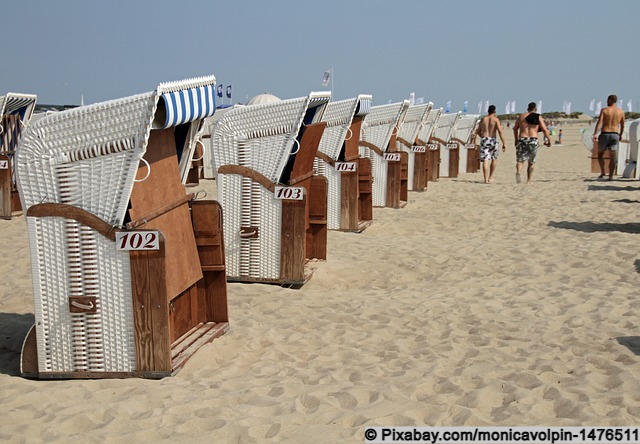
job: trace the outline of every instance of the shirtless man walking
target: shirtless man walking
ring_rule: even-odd
[[[533,175],[538,149],[538,133],[543,132],[545,138],[544,143],[545,146],[551,146],[551,139],[550,134],[543,120],[537,112],[537,106],[535,102],[531,102],[528,106],[527,111],[519,116],[513,128],[516,150],[516,182],[521,184],[521,171],[524,165],[524,162],[528,162],[527,175],[527,184],[531,181]]]
[[[617,95],[609,95],[607,99],[607,107],[602,109],[595,127],[593,138],[595,147],[597,141],[598,153],[598,161],[601,171],[599,178],[605,177],[605,167],[604,154],[607,149],[610,149],[609,159],[609,180],[612,180],[617,161],[616,154],[619,142],[623,137],[625,116],[624,111],[617,107]],[[598,129],[602,130],[598,138]]]
[[[497,160],[499,152],[498,147],[498,142],[496,136],[498,134],[502,143],[502,151],[506,151],[506,145],[503,136],[501,122],[495,115],[496,109],[495,105],[488,106],[488,115],[482,118],[477,128],[474,138],[475,145],[477,136],[480,136],[480,159],[483,165],[484,183],[491,183],[497,166]]]

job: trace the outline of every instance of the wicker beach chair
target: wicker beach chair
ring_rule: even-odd
[[[627,123],[624,130],[616,152],[616,166],[614,174],[623,176],[631,174],[629,172],[625,173],[629,159],[632,159],[631,155],[630,132],[630,125]],[[597,143],[594,147],[593,138],[596,123],[592,123],[588,128],[582,131],[582,139],[585,146],[591,153],[591,173],[601,173],[598,161],[598,154]],[[608,175],[609,167],[609,156],[613,153],[607,149],[604,154],[605,166],[605,171]]]
[[[408,155],[404,152],[397,152],[396,142],[397,130],[402,123],[409,107],[410,102],[406,100],[401,102],[377,106],[373,106],[365,118],[362,127],[360,141],[360,156],[371,159],[373,176],[373,205],[379,207],[401,208],[406,205]]]
[[[362,122],[370,109],[372,97],[368,95],[360,95],[352,99],[329,102],[323,120],[327,125],[322,135],[314,165],[316,173],[327,177],[328,182],[327,223],[328,229],[360,232],[370,225],[372,220],[371,173],[370,159],[360,159],[358,147]]]
[[[457,177],[460,171],[465,172],[475,172],[479,171],[480,164],[479,155],[479,151],[476,146],[472,143],[474,137],[474,133],[481,117],[479,114],[465,114],[460,117],[455,127],[455,130],[451,138],[451,142],[458,144],[459,161],[457,166],[451,161],[449,177]]]
[[[326,123],[322,122],[323,113],[330,98],[330,93],[311,93],[309,96],[272,103],[240,107],[229,110],[216,122],[211,131],[211,150],[218,189],[218,194],[225,216],[225,244],[228,278],[233,281],[278,283],[283,285],[300,286],[310,278],[309,270],[305,268],[306,258],[326,256],[326,234],[323,242],[309,233],[316,229],[326,229],[326,181],[324,177],[325,194],[315,189],[313,174],[313,160]],[[314,195],[320,208],[316,210],[313,200]],[[311,251],[316,245],[325,252]]]
[[[459,149],[458,144],[451,140],[455,131],[456,126],[461,114],[462,113],[444,113],[439,117],[437,126],[434,130],[431,140],[438,144],[438,150],[440,159],[439,168],[439,177],[450,177],[450,164],[454,164],[457,172]]]
[[[20,198],[16,187],[15,170],[15,153],[19,143],[24,126],[28,124],[33,114],[37,98],[36,95],[8,93],[4,96],[0,96],[0,218],[9,219],[21,211]]]
[[[431,140],[439,119],[442,114],[443,110],[442,108],[432,108],[428,115],[424,124],[420,130],[417,137],[417,145],[426,147],[426,160],[425,162],[426,176],[424,184],[414,182],[415,189],[426,188],[428,181],[437,181],[439,176],[439,164],[440,160],[439,151],[439,144],[434,142]],[[414,179],[416,176],[415,171],[414,173]]]
[[[426,146],[418,143],[418,136],[427,119],[434,104],[429,103],[410,106],[404,119],[398,130],[396,141],[396,146],[398,151],[403,151],[408,153],[408,190],[423,191],[426,185]]]
[[[160,84],[155,91],[47,115],[28,127],[16,156],[18,187],[23,206],[26,211],[32,267],[36,324],[25,340],[22,357],[23,375],[44,378],[90,378],[131,376],[162,377],[177,371],[189,356],[203,344],[224,333],[228,327],[224,258],[220,236],[221,212],[215,201],[191,202],[193,195],[186,195],[178,162],[179,150],[189,149],[184,142],[204,117],[214,113],[215,76]]]

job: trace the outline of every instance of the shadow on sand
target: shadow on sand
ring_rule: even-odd
[[[22,345],[27,333],[34,323],[34,314],[0,313],[0,373],[13,376],[20,375],[20,361]]]
[[[567,229],[591,233],[596,232],[610,232],[617,231],[625,233],[637,234],[640,233],[640,223],[600,223],[588,221],[582,222],[560,221],[550,221],[547,225],[554,228]]]
[[[588,185],[588,190],[591,191],[639,191],[640,187],[627,186],[605,185]]]
[[[615,338],[618,343],[628,348],[632,352],[636,355],[640,356],[640,336],[627,336],[625,337],[619,337]]]

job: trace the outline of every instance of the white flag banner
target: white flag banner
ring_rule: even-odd
[[[628,112],[632,112],[632,101],[630,98],[627,103],[627,110]]]
[[[538,104],[537,108],[537,112],[540,114],[542,114],[542,101],[539,101]]]
[[[488,113],[489,102],[488,100],[484,102],[484,112],[487,113]]]
[[[589,110],[593,112],[595,109],[595,99],[592,99],[589,106]]]
[[[446,103],[444,112],[447,113],[451,112],[451,101],[447,101]]]
[[[624,106],[624,100],[620,99],[619,98],[617,105],[620,109],[621,108]]]
[[[568,103],[567,101],[567,105],[566,114],[569,115],[571,114],[572,102],[569,101]]]
[[[599,115],[601,111],[602,106],[602,102],[600,100],[598,103],[597,101],[596,114],[598,114]]]
[[[482,101],[478,103],[478,114],[481,114],[482,112]]]
[[[415,93],[413,92],[411,93],[410,93],[409,97],[410,105],[415,105]]]
[[[507,101],[505,107],[505,114],[510,114],[511,104],[511,102],[509,101]]]
[[[325,71],[323,75],[322,82],[322,86],[328,86],[329,84],[331,74],[330,71]]]
[[[511,113],[515,113],[516,111],[516,102],[514,99],[511,103]]]
[[[419,104],[423,104],[424,102],[424,97],[419,97],[415,99],[415,104],[417,105]]]

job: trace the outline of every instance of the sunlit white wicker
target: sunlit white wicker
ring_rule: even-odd
[[[418,135],[425,123],[433,104],[430,101],[429,103],[410,106],[405,117],[403,122],[399,127],[396,142],[396,147],[398,151],[404,151],[408,153],[408,190],[413,190],[415,158],[415,153],[411,147],[416,144]]]
[[[30,125],[25,132],[16,156],[17,183],[24,210],[38,203],[55,203],[68,204],[91,213],[114,227],[123,225],[140,160],[146,151],[151,129],[174,126],[203,118],[214,111],[213,93],[216,77],[210,76],[160,84],[155,91],[49,114]],[[79,371],[128,372],[136,370],[129,256],[127,252],[116,250],[114,243],[96,231],[73,220],[57,217],[40,217],[28,216],[27,220],[32,268],[39,372],[70,372]],[[73,296],[95,296],[97,313],[69,313],[69,299]]]
[[[474,132],[481,117],[479,114],[465,114],[460,117],[455,127],[455,130],[452,136],[452,139],[460,144],[459,165],[459,171],[466,171],[468,154],[468,150],[464,147],[468,144],[472,142]]]
[[[449,152],[446,147],[446,144],[450,142],[454,134],[456,125],[460,117],[461,113],[457,112],[458,113],[443,113],[438,120],[438,124],[433,133],[433,137],[437,138],[440,145],[440,177],[449,177]]]
[[[397,128],[402,122],[409,107],[410,101],[406,101],[389,104],[373,106],[365,118],[362,126],[360,140],[371,144],[379,148],[384,154],[388,151],[390,142],[393,135]],[[386,206],[387,173],[388,169],[386,160],[374,150],[362,144],[359,149],[361,157],[367,157],[371,160],[372,166],[373,183],[372,196],[374,206],[382,207]]]
[[[218,187],[218,198],[224,213],[224,234],[227,274],[230,278],[265,280],[280,280],[280,268],[282,200],[275,199],[273,192],[249,177],[236,174],[221,173],[220,168],[229,165],[241,166],[261,175],[274,184],[288,184],[289,179],[287,165],[294,160],[300,146],[299,140],[305,125],[320,122],[330,97],[330,93],[318,92],[305,97],[264,104],[250,105],[229,110],[216,121],[211,131],[211,154]],[[255,236],[246,236],[246,229],[254,230]]]
[[[359,137],[359,134],[352,134],[350,128],[354,116],[366,116],[371,107],[372,95],[360,95],[354,98],[338,101],[333,101],[328,104],[323,119],[327,124],[321,139],[318,150],[334,161],[345,160],[340,158],[345,141],[353,137]],[[314,162],[314,167],[317,174],[324,175],[328,180],[327,224],[328,229],[335,230],[340,229],[341,215],[341,173],[332,166],[317,156]]]

